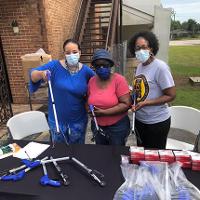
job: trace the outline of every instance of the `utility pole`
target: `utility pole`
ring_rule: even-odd
[[[176,11],[172,8],[171,12],[171,16],[172,20],[174,23],[175,26],[175,19]],[[172,25],[171,35],[171,39],[173,39],[173,31],[175,30],[173,26]]]
[[[175,18],[176,12],[174,9],[172,9],[171,14],[173,18],[174,23],[175,22]]]

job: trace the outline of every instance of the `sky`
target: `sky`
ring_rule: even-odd
[[[181,22],[186,21],[190,18],[195,19],[199,24],[200,22],[200,0],[161,0],[161,2],[164,8],[168,8],[169,7],[174,9],[176,13],[175,16],[175,20],[179,20]]]

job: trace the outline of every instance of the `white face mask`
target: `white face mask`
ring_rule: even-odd
[[[79,53],[74,53],[76,54],[70,53],[72,54],[65,55],[65,58],[67,63],[65,64],[69,64],[71,66],[75,66],[79,63],[80,55]]]
[[[141,49],[141,50],[135,52],[136,58],[137,59],[142,63],[144,63],[149,59],[150,55],[150,51],[148,50]]]

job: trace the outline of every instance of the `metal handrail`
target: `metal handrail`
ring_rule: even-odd
[[[79,42],[80,44],[81,42],[84,30],[87,17],[87,16],[89,12],[89,7],[91,0],[88,0],[86,7],[84,18],[83,22],[79,36],[78,40]]]
[[[109,24],[107,34],[106,42],[105,49],[108,49],[109,36],[110,34],[109,35],[112,23],[112,19],[114,6],[115,0],[112,0],[111,14],[109,20]]]
[[[77,25],[81,10],[82,5],[84,0],[81,0],[81,1],[78,11],[76,18],[76,20],[74,22],[73,27],[73,31],[71,35],[71,37],[75,38],[76,31],[77,29]]]

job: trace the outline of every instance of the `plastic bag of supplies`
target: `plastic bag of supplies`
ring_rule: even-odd
[[[181,162],[176,162],[170,165],[164,162],[145,161],[141,161],[140,166],[131,164],[121,164],[122,173],[125,179],[125,181],[121,186],[116,192],[114,196],[114,200],[200,200],[200,192],[192,183],[188,181],[183,172],[181,168]]]
[[[181,163],[177,162],[174,163],[169,166],[170,183],[171,197],[172,200],[200,200],[200,191],[189,181],[188,181],[181,168]]]
[[[125,164],[127,165],[121,165],[122,172],[124,176],[125,180],[125,181],[122,185],[117,191],[114,196],[114,200],[155,200],[164,199],[163,196],[163,192],[162,195],[160,191],[161,186],[159,182],[155,179],[153,174],[152,176],[152,172],[146,166],[142,166],[138,167],[137,165]]]

